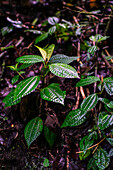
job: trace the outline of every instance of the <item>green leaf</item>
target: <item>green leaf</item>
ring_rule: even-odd
[[[99,81],[101,80],[97,77],[93,76],[88,76],[87,78],[83,79],[80,80],[76,85],[76,87],[84,86],[94,83],[98,81]]]
[[[2,36],[3,36],[13,31],[13,26],[5,26],[7,27],[3,27],[1,30]]]
[[[93,169],[94,170],[98,170],[95,162],[94,158],[92,158],[88,161],[87,170]]]
[[[100,148],[101,149],[97,149],[93,157],[95,160],[95,162],[99,169],[103,169],[102,170],[108,167],[110,162],[110,159],[108,154],[104,149]]]
[[[110,108],[113,109],[113,101],[111,101],[106,105]]]
[[[106,77],[108,78],[104,78],[103,82],[104,80],[104,86],[106,91],[109,95],[113,95],[113,77]]]
[[[113,156],[113,148],[111,148],[109,152],[109,157]]]
[[[66,95],[66,91],[62,91],[59,87],[59,84],[55,83],[53,83],[51,84],[45,88],[42,89],[40,93],[42,99],[49,101],[51,101],[57,103],[62,103],[60,104],[64,105],[64,100]]]
[[[32,141],[33,143],[35,139],[41,134],[43,127],[43,122],[41,118],[37,117],[33,119],[29,122],[28,123],[25,128],[24,132],[24,136],[27,144],[28,145],[28,149],[32,143]]]
[[[51,46],[47,46],[49,47],[44,50],[47,52],[47,60],[49,61],[51,57],[54,50],[55,46],[54,44],[49,45]]]
[[[98,125],[101,130],[103,130],[107,128],[111,125],[113,124],[113,115],[109,115],[108,113],[104,112],[100,112],[98,118]]]
[[[94,108],[98,101],[98,97],[97,94],[93,94],[91,95],[90,95],[83,100],[80,107],[83,112],[87,112],[93,108]]]
[[[5,103],[5,107],[6,107],[10,106],[15,105],[21,101],[21,99],[18,99],[14,101],[14,88],[3,100],[2,102]]]
[[[89,39],[95,42],[98,42],[106,40],[106,39],[110,37],[108,36],[103,36],[100,34],[98,34],[94,36],[91,36]]]
[[[35,39],[35,44],[36,44],[42,41],[48,37],[48,32],[47,32],[45,33],[44,33],[39,36]]]
[[[54,25],[59,22],[59,18],[55,17],[49,17],[48,19],[48,23],[52,25]]]
[[[27,64],[31,63],[44,62],[43,58],[41,56],[35,55],[24,55],[26,56],[22,56],[16,59],[16,62],[23,63],[27,63]]]
[[[106,139],[113,147],[113,138],[106,138]]]
[[[56,28],[56,26],[51,26],[53,27],[49,28],[48,32],[51,36],[54,32],[55,34]]]
[[[45,167],[47,167],[51,164],[49,164],[49,160],[46,158],[43,163],[44,168]]]
[[[113,113],[113,109],[110,108],[106,105],[104,105],[105,109],[110,113]]]
[[[15,95],[14,100],[16,100],[25,96],[29,94],[30,93],[35,90],[39,83],[40,77],[38,76],[32,76],[34,77],[30,77],[21,81],[18,85],[17,83],[17,86],[14,92],[14,97]]]
[[[16,83],[18,81],[19,77],[19,75],[17,75],[13,77],[11,81],[12,84]]]
[[[44,60],[45,62],[47,58],[47,53],[45,49],[44,51],[44,49],[40,47],[35,45],[35,48],[36,46],[39,50]]]
[[[61,127],[61,128],[69,126],[71,127],[81,125],[84,121],[85,123],[86,117],[85,118],[86,113],[83,112],[79,109],[75,109],[77,110],[74,110],[68,113],[68,116],[67,114],[66,118],[63,123]]]
[[[19,71],[26,68],[31,66],[32,65],[34,64],[32,63],[26,63],[22,64],[19,68],[18,66],[17,71]]]
[[[50,146],[51,147],[52,147],[56,139],[56,134],[51,131],[47,126],[44,126],[44,134],[46,139]]]
[[[89,47],[88,51],[86,52],[88,52],[94,56],[94,55],[98,48],[97,46],[92,46],[90,47]]]
[[[93,145],[94,141],[94,139],[92,139],[88,140],[88,136],[86,136],[82,138],[80,142],[80,150],[84,151],[84,155],[85,154],[88,148]]]
[[[71,66],[70,66],[66,64],[57,63],[49,65],[49,68],[52,73],[57,76],[67,78],[79,78],[77,71]]]
[[[111,101],[109,99],[105,98],[98,98],[98,100],[99,100],[105,104],[107,104]]]
[[[63,54],[57,54],[53,56],[52,56],[50,60],[49,59],[49,63],[59,63],[68,64],[78,59],[79,58],[81,57],[69,57]]]

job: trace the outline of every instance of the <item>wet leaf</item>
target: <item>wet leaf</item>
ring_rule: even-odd
[[[49,62],[50,63],[59,63],[68,64],[72,62],[77,60],[79,57],[69,57],[63,54],[57,54],[53,56],[52,56]]]
[[[99,81],[101,80],[97,77],[93,76],[88,76],[87,78],[83,79],[80,80],[76,85],[76,87],[84,86],[94,83],[98,81]]]
[[[63,105],[64,105],[64,101],[66,94],[66,92],[61,90],[59,86],[59,84],[55,83],[53,83],[51,84],[45,88],[42,89],[40,93],[42,99],[49,101],[56,102],[54,103],[59,103]]]
[[[111,115],[106,112],[100,112],[98,118],[98,125],[101,130],[103,130],[107,128],[111,125],[113,124],[113,115]]]
[[[20,99],[14,100],[14,88],[3,100],[2,102],[5,103],[5,107],[12,106],[17,104],[22,100]]]
[[[55,17],[49,17],[48,19],[48,23],[52,25],[54,25],[59,22],[59,18]]]
[[[89,47],[88,51],[86,52],[88,52],[94,56],[94,55],[98,48],[97,46],[92,46],[90,47]]]
[[[94,170],[98,170],[96,165],[95,160],[96,159],[92,158],[88,161],[87,170],[93,169]]]
[[[113,147],[113,138],[106,138],[106,139]]]
[[[109,157],[113,156],[113,148],[111,148],[109,152]]]
[[[102,170],[108,167],[110,162],[110,159],[108,154],[104,149],[101,148],[97,149],[97,150],[94,155],[93,157],[95,160],[95,162],[99,169],[103,169]]]
[[[16,62],[27,64],[33,63],[44,62],[43,58],[41,56],[35,55],[24,55],[26,56],[22,56],[16,59]]]
[[[39,36],[35,39],[35,44],[36,44],[42,41],[48,37],[48,32],[47,32],[45,33],[44,33]]]
[[[15,100],[19,99],[27,95],[33,91],[35,90],[39,83],[40,77],[38,76],[32,76],[34,77],[30,77],[21,81],[22,82],[18,83],[16,88],[14,92],[14,97],[15,95],[14,100]]]
[[[94,108],[98,101],[98,97],[97,94],[94,94],[90,95],[83,100],[80,107],[82,111],[83,112],[87,112],[93,108]]]
[[[49,165],[49,160],[46,158],[43,163],[44,168],[45,167],[48,167]]]
[[[103,82],[104,80],[104,86],[106,91],[109,95],[113,95],[113,77],[106,77],[108,78],[104,78]]]
[[[47,126],[44,126],[44,134],[46,139],[50,146],[51,147],[52,147],[56,139],[56,134],[51,131]]]
[[[51,26],[53,27],[49,28],[48,32],[51,36],[54,32],[55,34],[56,28],[56,26]]]
[[[17,75],[13,77],[11,81],[12,84],[16,83],[18,81],[19,77],[19,75]]]
[[[25,128],[24,132],[24,136],[27,144],[29,149],[30,146],[34,141],[41,133],[43,128],[43,122],[41,118],[37,117],[33,119],[29,122],[28,123]]]
[[[79,78],[77,71],[71,66],[70,66],[66,64],[58,63],[53,64],[49,65],[49,68],[52,73],[57,76],[67,78]]]
[[[68,113],[68,116],[67,114],[66,118],[63,123],[61,127],[61,128],[69,126],[72,127],[73,126],[77,126],[83,123],[83,121],[84,123],[86,119],[85,115],[87,114],[83,112],[79,109],[75,109],[77,110],[74,110]]]

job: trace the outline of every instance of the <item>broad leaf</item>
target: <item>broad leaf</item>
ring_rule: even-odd
[[[32,142],[34,142],[35,139],[41,134],[43,127],[43,122],[41,118],[37,117],[33,119],[29,122],[28,123],[25,128],[24,132],[24,136],[27,143],[29,149],[29,145],[30,146]]]
[[[50,164],[49,165],[49,160],[46,158],[43,163],[43,166],[47,168]]]
[[[54,44],[49,45],[51,46],[47,46],[49,47],[44,50],[47,52],[47,60],[49,61],[51,57],[54,50],[55,46]]]
[[[94,83],[98,81],[99,81],[101,80],[97,77],[93,76],[88,76],[87,78],[83,79],[80,80],[76,85],[76,87],[84,86]]]
[[[18,99],[14,101],[14,88],[3,100],[2,102],[5,103],[5,107],[6,107],[10,106],[15,105],[21,101],[21,99]]]
[[[59,63],[68,64],[78,59],[80,57],[69,57],[63,54],[57,54],[53,56],[52,56],[49,62],[50,63]]]
[[[95,162],[99,169],[103,169],[102,170],[108,167],[110,162],[110,159],[108,154],[104,149],[100,148],[99,150],[98,148],[93,157],[95,160]]]
[[[49,101],[55,102],[56,103],[60,103],[64,105],[64,101],[66,94],[66,92],[61,90],[59,87],[59,84],[53,83],[51,84],[45,88],[41,90],[40,94],[42,99]]]
[[[101,130],[103,130],[107,128],[111,125],[113,124],[113,115],[109,115],[108,113],[104,112],[100,112],[99,114],[98,121],[98,125]]]
[[[113,138],[106,138],[106,139],[113,147]]]
[[[49,68],[52,73],[57,76],[67,78],[79,78],[77,71],[71,66],[70,66],[66,64],[57,63],[49,65]]]
[[[14,92],[14,97],[15,95],[14,100],[16,100],[25,96],[29,94],[30,93],[35,90],[39,83],[40,77],[38,76],[32,76],[34,77],[30,77],[21,81],[18,85],[17,83],[17,86]]]
[[[99,98],[97,99],[105,104],[107,104],[111,101],[109,99],[105,98]]]
[[[42,32],[38,30],[32,29],[28,29],[23,32],[30,32],[34,34],[42,34]]]
[[[51,26],[53,27],[49,28],[48,32],[51,36],[56,30],[56,26]]]
[[[48,37],[48,32],[47,32],[45,33],[44,33],[39,36],[35,39],[35,44],[36,44],[42,41]]]
[[[108,78],[104,78],[104,86],[106,91],[109,95],[113,95],[113,77],[106,77]]]
[[[44,62],[43,58],[41,56],[35,55],[24,55],[26,56],[22,56],[16,59],[16,62],[23,63],[27,63],[27,64],[31,63]]]
[[[12,84],[16,83],[18,81],[19,77],[19,75],[17,75],[13,77],[11,81]]]
[[[48,23],[52,25],[54,25],[59,22],[59,18],[55,17],[49,17],[48,19]]]
[[[83,112],[87,112],[93,108],[94,108],[98,101],[98,97],[97,94],[93,94],[91,95],[90,95],[83,100],[80,107]]]
[[[84,121],[85,123],[86,117],[85,118],[86,113],[82,112],[80,109],[75,109],[77,110],[74,110],[68,113],[68,116],[67,114],[66,118],[61,127],[63,128],[64,127],[71,126],[69,127],[81,125]]]
[[[88,51],[86,52],[88,52],[94,56],[94,55],[98,48],[97,46],[92,46],[90,47],[89,47]]]
[[[106,40],[106,39],[110,37],[108,36],[103,36],[100,34],[98,34],[94,36],[91,36],[89,39],[95,42],[98,42]]]
[[[56,134],[51,131],[47,126],[44,126],[44,134],[46,139],[50,146],[51,147],[52,147],[56,139]]]
[[[94,158],[92,158],[88,161],[87,170],[94,169],[92,170],[97,170],[97,168]]]
[[[22,64],[18,69],[17,67],[17,71],[19,71],[23,69],[27,68],[34,64],[35,63],[26,63]]]
[[[109,157],[113,156],[113,148],[111,148],[109,152]]]
[[[113,101],[111,101],[106,105],[110,108],[113,109]]]
[[[45,62],[47,58],[47,53],[45,49],[44,51],[44,49],[40,47],[35,45],[39,50]]]

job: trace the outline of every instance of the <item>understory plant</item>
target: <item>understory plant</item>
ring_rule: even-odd
[[[10,93],[4,98],[3,102],[5,103],[5,107],[11,106],[16,104],[20,102],[21,98],[33,92],[37,89],[39,89],[38,85],[42,84],[40,91],[40,97],[44,100],[50,101],[64,105],[64,100],[66,96],[66,91],[62,91],[59,84],[55,83],[50,84],[46,87],[43,87],[43,83],[46,76],[49,76],[49,72],[56,76],[64,78],[71,78],[75,79],[76,78],[80,80],[76,83],[76,87],[86,87],[91,84],[96,83],[98,88],[97,92],[91,94],[84,99],[81,103],[77,109],[71,111],[67,114],[66,118],[61,126],[61,128],[78,126],[84,123],[88,119],[90,118],[94,119],[95,124],[92,129],[89,129],[87,135],[83,137],[80,141],[80,151],[78,152],[80,160],[86,159],[91,153],[94,156],[89,160],[88,164],[87,169],[103,169],[107,168],[110,162],[110,157],[113,157],[113,148],[110,149],[108,153],[101,144],[101,143],[106,141],[113,146],[113,103],[112,99],[113,93],[113,77],[106,77],[100,80],[100,77],[90,75],[85,77],[81,76],[81,78],[79,77],[77,72],[75,68],[68,64],[78,59],[78,57],[69,57],[65,55],[61,54],[57,54],[52,56],[55,46],[54,44],[53,44],[43,49],[37,46],[36,46],[39,50],[42,56],[34,55],[28,55],[22,56],[16,59],[17,63],[15,66],[9,66],[12,70],[17,72],[17,74],[12,80],[12,84],[16,83],[21,75],[22,79],[23,78],[22,74],[25,73],[21,70],[26,68],[35,63],[43,63],[43,67],[41,71],[41,75],[34,76],[24,79],[17,84],[15,89],[12,89]],[[30,120],[26,126],[24,132],[25,140],[29,148],[33,142],[41,133],[43,129],[43,121],[39,116]],[[90,40],[96,43],[95,46],[88,45],[87,52],[90,56],[95,54],[99,48],[98,43],[109,37],[98,35],[94,36],[90,36]],[[55,140],[56,136],[48,127],[44,126],[44,131],[45,137],[51,148]],[[101,106],[100,112],[96,114],[96,111],[99,106]],[[105,92],[109,97],[102,97]],[[21,67],[18,63],[22,63]]]

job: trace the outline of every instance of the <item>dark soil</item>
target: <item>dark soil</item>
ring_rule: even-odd
[[[17,63],[15,61],[17,57],[27,54],[39,54],[36,49],[33,45],[27,48],[35,39],[38,35],[27,32],[25,32],[26,28],[34,28],[38,30],[43,28],[39,25],[43,22],[46,21],[48,17],[55,16],[56,12],[60,11],[60,17],[69,21],[73,21],[73,13],[74,7],[72,7],[72,11],[64,8],[63,1],[61,0],[56,1],[52,0],[48,1],[44,0],[34,5],[26,1],[1,0],[0,5],[0,29],[6,26],[11,26],[11,23],[7,20],[7,16],[13,20],[21,20],[24,26],[22,28],[18,28],[14,27],[12,32],[9,33],[4,36],[0,33],[0,43],[2,48],[8,45],[13,45],[16,47],[13,49],[6,50],[4,54],[2,53],[5,51],[1,51],[1,66],[2,66],[0,71],[1,75],[1,85],[0,111],[1,109],[0,118],[0,169],[10,169],[14,170],[23,169],[48,169],[43,167],[43,162],[45,158],[48,158],[51,164],[49,169],[53,169],[54,170],[59,169],[63,169],[76,170],[85,170],[87,166],[88,159],[80,161],[79,156],[76,152],[80,150],[79,145],[80,140],[83,136],[87,134],[88,130],[92,128],[94,124],[93,117],[92,115],[86,122],[78,127],[60,129],[60,128],[68,112],[72,110],[75,106],[77,97],[76,96],[76,92],[75,85],[78,80],[69,79],[53,78],[47,77],[47,85],[51,83],[60,83],[61,89],[66,91],[65,106],[51,102],[47,102],[40,99],[38,93],[32,93],[28,96],[24,97],[21,102],[15,106],[4,108],[4,104],[2,102],[3,98],[7,95],[12,87],[11,80],[15,74],[14,72],[10,70],[7,66],[14,65]],[[39,115],[44,120],[44,124],[49,127],[52,131],[56,133],[57,137],[55,143],[51,149],[45,138],[43,133],[38,137],[28,149],[26,142],[24,138],[24,129],[27,123],[33,118]],[[77,50],[76,46],[79,39],[75,39],[70,37],[68,41],[64,41],[60,42],[53,37],[47,39],[43,41],[38,44],[40,47],[44,47],[46,44],[50,44],[54,43],[56,46],[54,53],[55,55],[59,53],[71,56],[77,56]],[[35,75],[40,74],[40,64],[35,64],[26,69],[25,77],[29,77]],[[112,77],[112,71],[106,66],[102,68],[101,65],[106,62],[99,59],[100,64],[97,66],[101,68],[97,74],[99,75],[108,76]],[[82,54],[81,60],[86,67],[81,69],[81,73],[85,72],[85,70],[87,74],[87,68],[94,73],[93,64],[94,61],[87,62],[84,54]],[[109,28],[110,31],[106,33],[111,35],[111,39],[103,46],[108,46],[108,50],[111,55],[113,55],[113,42],[112,25]],[[84,34],[82,38],[87,40],[90,35],[94,34],[94,30],[87,32],[84,27]],[[75,2],[77,6],[86,8],[82,0]],[[105,21],[105,25],[99,27],[99,33],[105,34],[104,33],[106,23]],[[74,14],[80,19],[78,20],[84,21],[84,15],[79,15],[76,11]],[[77,62],[73,62],[71,65],[78,69],[79,64]],[[109,149],[111,147],[103,141],[102,146]],[[33,27],[32,23],[35,18],[38,18],[36,25]],[[93,84],[90,87],[90,93],[92,94],[94,89]],[[16,45],[19,40],[23,40],[17,48]],[[110,166],[113,170],[113,160]],[[87,6],[87,10],[93,10],[89,7]],[[80,102],[83,100],[80,94]],[[46,31],[47,27],[45,27],[43,31]],[[109,9],[106,13],[110,14]],[[68,164],[68,158],[69,160],[69,167]]]

